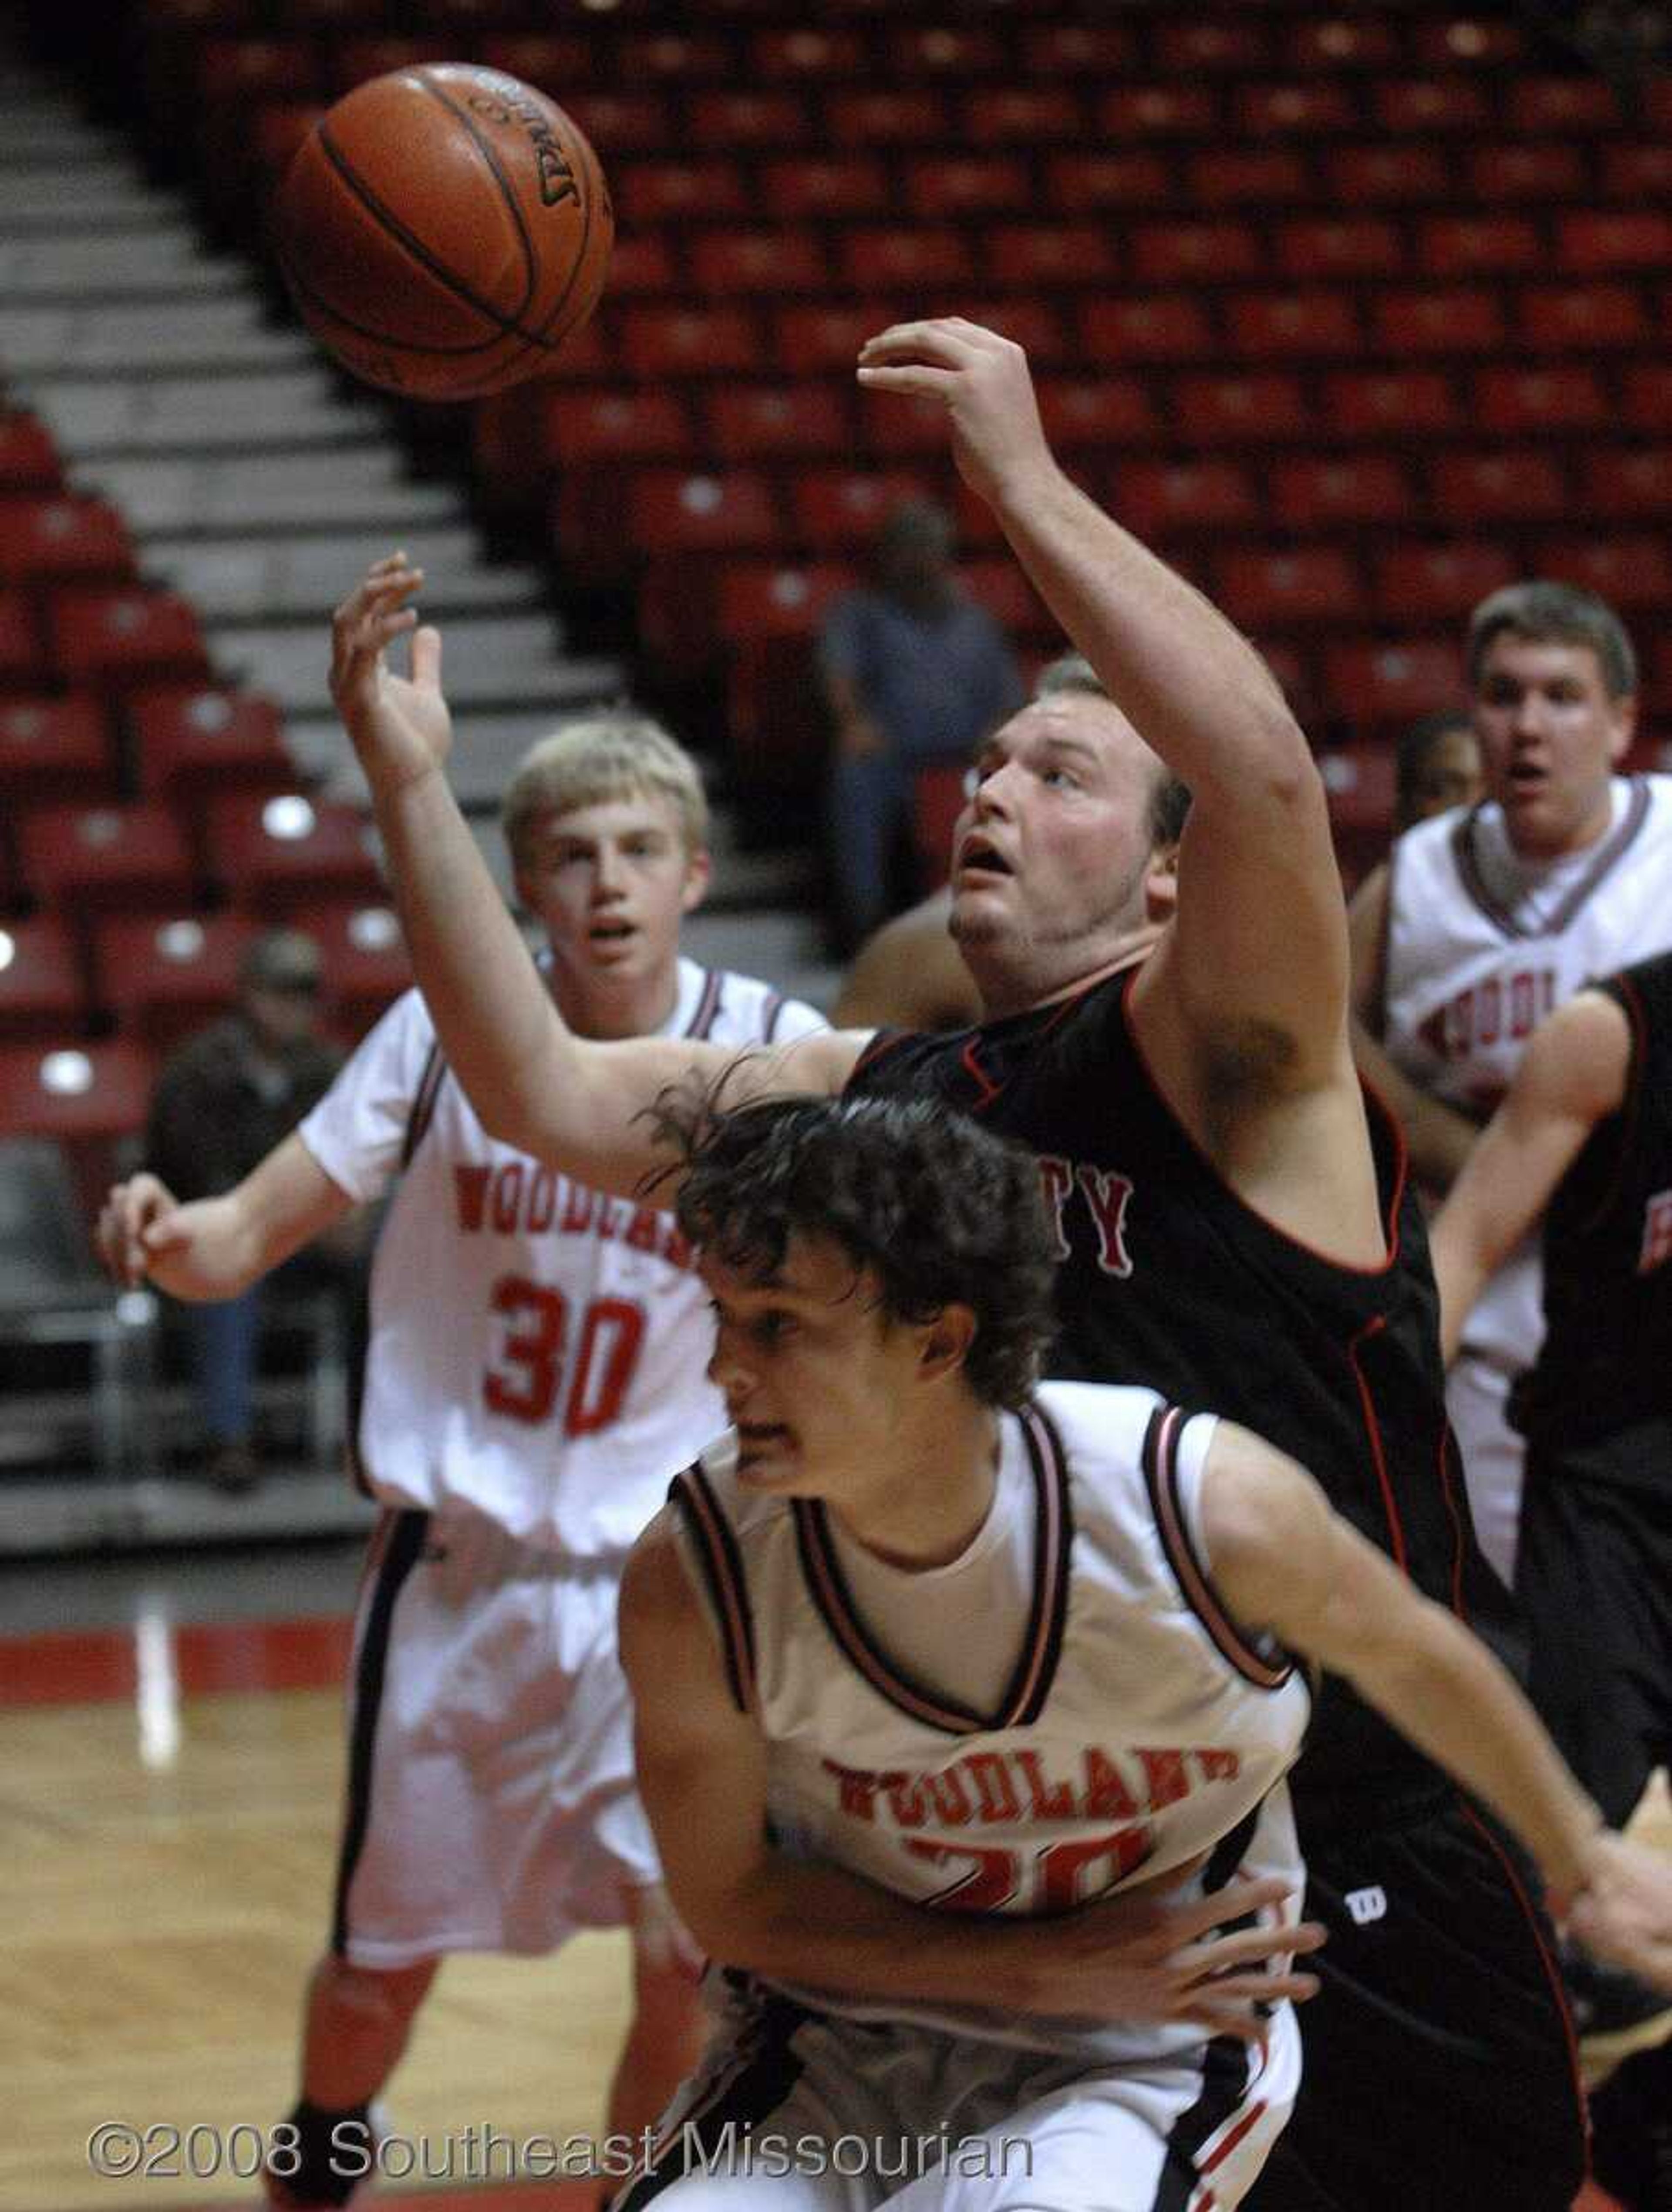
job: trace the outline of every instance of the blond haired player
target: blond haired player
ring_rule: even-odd
[[[350,1785],[331,1942],[308,1990],[295,2139],[274,2150],[269,2193],[286,2208],[342,2204],[365,2165],[368,2106],[394,2069],[441,1956],[458,1950],[548,1953],[580,1928],[627,1924],[633,1940],[635,2014],[611,2094],[611,2129],[630,2133],[652,2120],[690,2057],[695,1982],[633,1787],[627,1699],[615,1647],[616,1591],[627,1549],[659,1502],[670,1472],[722,1425],[722,1403],[703,1372],[713,1338],[704,1293],[669,1213],[595,1191],[487,1137],[440,1051],[423,1000],[413,991],[391,1008],[313,1114],[227,1197],[182,1206],[149,1176],[113,1190],[100,1228],[108,1265],[190,1300],[234,1295],[343,1215],[395,1188],[373,1266],[371,1342],[357,1449],[362,1475],[384,1506],[362,1590],[353,1662]],[[758,981],[682,958],[679,927],[708,883],[706,805],[694,763],[655,723],[623,710],[572,722],[533,747],[510,783],[502,811],[520,900],[545,928],[547,986],[569,1024],[593,1038],[657,1035],[747,1046],[821,1029],[821,1017]]]

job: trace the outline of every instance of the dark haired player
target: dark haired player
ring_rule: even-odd
[[[955,851],[952,924],[990,1015],[983,1028],[945,1041],[815,1038],[739,1069],[736,1091],[909,1088],[959,1103],[1037,1152],[1062,1256],[1055,1374],[1146,1383],[1185,1407],[1215,1406],[1310,1466],[1333,1503],[1426,1592],[1489,1628],[1507,1601],[1474,1548],[1443,1410],[1434,1287],[1395,1131],[1361,1091],[1348,1049],[1347,934],[1322,788],[1303,736],[1264,663],[1207,602],[1071,485],[1048,451],[1020,349],[960,320],[901,325],[866,346],[859,373],[870,387],[937,397],[946,408],[958,462],[1110,696],[1070,691],[1030,703],[987,746]],[[1528,1874],[1470,1804],[1346,1690],[1331,1688],[1296,1787],[1314,1914],[1330,1927],[1325,1996],[1307,2023],[1309,2091],[1270,2171],[1280,2212],[1414,2212],[1474,2202],[1565,2212],[1583,2171],[1583,2124],[1569,2025]],[[693,1066],[716,1076],[726,1059],[641,1042],[592,1047],[566,1033],[538,986],[440,772],[449,738],[435,631],[416,632],[409,684],[382,665],[420,579],[401,562],[381,566],[345,610],[337,635],[337,696],[370,780],[416,964],[455,1070],[498,1134],[590,1180],[622,1188],[668,1157],[635,1115]],[[1170,774],[1195,795],[1176,854],[1156,846],[1152,802]]]

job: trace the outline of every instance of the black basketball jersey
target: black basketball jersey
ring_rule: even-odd
[[[1368,1105],[1389,1255],[1382,1267],[1362,1271],[1333,1263],[1270,1225],[1234,1194],[1182,1126],[1152,1081],[1129,1025],[1128,969],[1065,1001],[945,1037],[881,1032],[860,1059],[851,1088],[939,1097],[1036,1151],[1060,1239],[1059,1336],[1048,1365],[1051,1376],[1148,1385],[1183,1407],[1222,1413],[1268,1439],[1313,1471],[1337,1509],[1409,1574],[1419,1588],[1507,1647],[1513,1607],[1474,1543],[1455,1445],[1445,1422],[1435,1291],[1420,1212],[1407,1183],[1403,1146],[1385,1109]],[[1341,1682],[1328,1683],[1294,1783],[1298,1805],[1353,1819],[1393,1791],[1421,1787],[1434,1770]]]
[[[1632,1026],[1631,1055],[1622,1106],[1597,1124],[1553,1194],[1547,1213],[1543,1237],[1546,1335],[1535,1367],[1517,1384],[1512,1413],[1535,1449],[1560,1450],[1566,1469],[1602,1480],[1672,1492],[1672,956],[1669,952],[1639,963],[1595,986],[1619,1003]]]

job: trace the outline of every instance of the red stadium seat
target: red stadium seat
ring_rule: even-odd
[[[1325,381],[1322,429],[1350,439],[1376,439],[1447,432],[1462,427],[1465,419],[1454,383],[1443,371],[1427,368],[1348,373],[1335,375]]]
[[[34,612],[27,595],[21,592],[0,590],[0,694],[46,691],[53,689],[57,672],[45,647]]]
[[[1330,701],[1343,719],[1354,726],[1392,729],[1408,726],[1423,714],[1459,703],[1466,695],[1462,650],[1454,641],[1432,640],[1346,645],[1327,647],[1324,653],[1325,685]]]
[[[695,457],[695,443],[690,416],[682,393],[663,386],[617,386],[544,391],[537,453],[553,456],[565,470],[632,460],[676,460]]]
[[[1424,66],[1450,68],[1461,64],[1494,69],[1518,64],[1525,57],[1527,39],[1520,25],[1509,18],[1460,14],[1450,17],[1414,18],[1409,29],[1415,58]]]
[[[1134,59],[1133,34],[1126,26],[1106,21],[1028,21],[1020,23],[1020,64],[1023,71],[1032,76],[1054,77],[1067,76],[1080,81],[1116,78],[1130,75]]]
[[[329,94],[335,98],[375,76],[442,64],[455,58],[453,40],[437,33],[426,36],[354,36],[330,41],[331,58],[327,71]]]
[[[1147,387],[1135,377],[1049,377],[1040,380],[1036,387],[1043,421],[1054,448],[1060,452],[1146,442],[1154,435],[1158,424]]]
[[[1447,204],[1456,198],[1451,168],[1445,153],[1438,146],[1415,142],[1335,148],[1324,157],[1332,199],[1343,208],[1431,202]]]
[[[119,787],[108,717],[100,702],[88,693],[0,702],[0,807],[9,815],[22,808],[57,801],[114,799]]]
[[[624,315],[622,345],[625,363],[634,376],[652,384],[662,377],[707,375],[757,369],[763,357],[757,325],[747,308],[716,305],[702,307],[644,305],[629,308]]]
[[[848,232],[841,241],[839,258],[847,287],[857,289],[901,287],[911,291],[970,283],[973,271],[968,244],[960,234],[949,229],[897,227],[866,227]]]
[[[1315,189],[1307,154],[1297,147],[1213,148],[1190,155],[1188,165],[1189,201],[1207,208],[1285,206],[1310,199]]]
[[[1601,190],[1608,197],[1630,201],[1664,201],[1672,198],[1672,144],[1657,140],[1606,144],[1601,150]]]
[[[1541,447],[1480,453],[1438,453],[1433,458],[1429,469],[1433,510],[1442,519],[1466,525],[1477,518],[1489,522],[1558,517],[1567,510],[1570,498],[1566,473],[1558,456]]]
[[[1173,398],[1177,428],[1192,441],[1217,444],[1233,442],[1257,446],[1276,440],[1304,437],[1311,428],[1310,410],[1298,379],[1283,373],[1188,374],[1179,377]]]
[[[1632,532],[1610,537],[1553,538],[1541,542],[1535,562],[1538,573],[1584,586],[1619,607],[1658,613],[1672,600],[1672,556],[1663,534]]]
[[[775,343],[770,357],[792,375],[810,375],[829,371],[852,376],[859,351],[865,341],[897,319],[893,307],[875,299],[854,302],[837,301],[784,307],[774,318]]]
[[[354,1046],[393,1001],[412,984],[410,966],[396,914],[387,903],[381,900],[329,901],[310,906],[299,920],[321,947],[325,1015],[331,1031]]]
[[[621,83],[666,83],[678,88],[701,83],[734,83],[738,79],[739,56],[730,39],[705,31],[667,27],[623,33],[617,48],[616,75]]]
[[[1652,342],[1653,330],[1633,287],[1621,282],[1529,287],[1518,297],[1517,319],[1520,337],[1534,349],[1556,353],[1632,347]]]
[[[237,993],[239,960],[260,927],[248,915],[225,910],[213,915],[116,915],[100,922],[94,933],[93,961],[97,1002],[115,1017],[119,1032],[139,1039],[159,1053],[166,1053],[231,1006]]]
[[[1213,355],[1214,341],[1206,307],[1200,299],[1186,293],[1134,297],[1114,297],[1086,302],[1079,311],[1079,324],[1087,357],[1091,364],[1161,361],[1189,361]]]
[[[106,590],[67,587],[56,596],[48,615],[56,661],[67,679],[110,691],[128,690],[147,683],[205,678],[210,673],[208,653],[193,606],[179,594],[132,587]]]
[[[1672,264],[1672,216],[1654,208],[1602,213],[1588,212],[1559,215],[1556,226],[1558,265],[1581,274],[1620,270],[1663,270]]]
[[[945,460],[948,449],[945,408],[938,400],[864,391],[860,393],[858,411],[860,431],[857,450],[890,458],[922,456],[928,461]]]
[[[964,127],[970,143],[982,147],[997,143],[1020,144],[1031,148],[1053,144],[1073,145],[1083,142],[1086,133],[1085,114],[1077,90],[1065,85],[995,87],[966,93],[962,104]]]
[[[1097,120],[1102,137],[1117,145],[1149,139],[1186,139],[1207,143],[1219,137],[1222,112],[1214,89],[1201,85],[1117,82],[1104,94],[1097,107]]]
[[[1229,552],[1218,563],[1219,594],[1233,619],[1257,632],[1263,627],[1280,629],[1293,623],[1352,621],[1362,613],[1361,593],[1355,564],[1350,554],[1339,548],[1315,546],[1284,552],[1255,550]]]
[[[76,941],[65,923],[56,916],[40,915],[29,920],[0,923],[0,1043],[8,1046],[37,1042],[64,1042],[82,1034],[87,1016],[82,976]]]
[[[912,841],[917,865],[919,894],[926,896],[946,883],[951,869],[954,830],[967,802],[968,769],[957,763],[937,763],[917,770],[913,780],[912,810]]]
[[[1057,625],[1034,592],[1015,559],[1006,556],[1001,558],[970,561],[960,564],[959,575],[967,592],[1012,637],[1043,642],[1055,648],[1061,638]]]
[[[1619,129],[1625,118],[1619,96],[1600,76],[1583,75],[1577,70],[1570,75],[1547,76],[1517,75],[1506,87],[1508,118],[1516,130],[1528,133],[1550,132],[1560,135],[1609,131]]]
[[[1546,368],[1483,369],[1475,379],[1475,422],[1480,430],[1496,434],[1523,435],[1540,432],[1610,427],[1615,414],[1604,386],[1595,369],[1577,366],[1554,365]]]
[[[275,190],[297,150],[325,110],[320,100],[262,101],[248,124],[248,135],[259,188],[263,192]]]
[[[704,90],[693,94],[686,103],[686,129],[690,143],[695,149],[798,150],[809,143],[812,134],[806,103],[794,93],[745,89]]]
[[[925,495],[925,479],[906,471],[842,469],[809,471],[796,477],[790,489],[796,539],[815,552],[856,550],[872,543],[883,521],[892,509],[907,500]],[[788,572],[775,566],[765,573],[774,576]],[[794,587],[790,588],[790,599],[799,603]]]
[[[294,784],[295,769],[284,743],[282,714],[274,702],[258,694],[214,685],[170,685],[134,692],[125,701],[125,714],[142,792],[168,802],[192,820],[200,820],[203,802],[209,795],[230,790],[278,791]]]
[[[1328,69],[1387,69],[1401,58],[1392,26],[1372,19],[1360,20],[1342,10],[1330,15],[1303,19],[1288,27],[1285,65],[1292,70],[1306,73]]]
[[[739,294],[821,294],[828,286],[823,242],[807,228],[771,229],[712,229],[696,234],[688,246],[694,286],[697,293],[718,299]]]
[[[1326,788],[1331,830],[1338,866],[1348,894],[1384,855],[1391,836],[1395,793],[1395,764],[1390,746],[1358,744],[1323,755],[1318,763]]]
[[[582,32],[536,32],[510,30],[484,34],[479,49],[483,64],[523,80],[562,102],[569,101],[576,88],[591,82],[599,41]],[[513,7],[513,17],[522,15],[520,7]]]
[[[1634,364],[1626,371],[1622,382],[1625,420],[1633,427],[1654,435],[1663,434],[1672,416],[1672,364],[1657,361]]]
[[[1125,246],[1134,279],[1151,283],[1220,282],[1262,274],[1266,258],[1264,238],[1253,224],[1219,220],[1145,223],[1135,226]]]
[[[667,99],[660,93],[598,91],[585,88],[561,94],[562,101],[597,149],[606,174],[612,174],[616,157],[635,155],[666,155],[670,146],[681,144],[681,135],[675,130]]]
[[[1251,474],[1243,465],[1221,458],[1201,461],[1173,463],[1135,462],[1115,469],[1110,507],[1124,524],[1143,538],[1247,525],[1261,520],[1261,504]]]
[[[1475,146],[1469,158],[1466,193],[1471,201],[1543,204],[1584,197],[1587,189],[1588,177],[1584,152],[1578,146],[1561,140],[1537,141],[1497,139]]]
[[[713,389],[706,399],[707,427],[714,451],[723,462],[746,461],[778,455],[812,459],[820,454],[842,455],[852,451],[854,432],[846,388],[833,382],[802,382],[793,385],[720,385]]]
[[[1426,275],[1448,280],[1502,270],[1538,269],[1547,258],[1538,222],[1521,214],[1433,216],[1422,222],[1418,234],[1418,264]]]
[[[1269,73],[1274,59],[1269,35],[1262,24],[1244,18],[1233,21],[1223,18],[1183,21],[1162,17],[1156,20],[1152,43],[1152,59],[1157,68],[1169,75],[1194,76],[1221,70],[1240,76]]]
[[[1032,198],[1028,164],[1020,155],[973,154],[925,156],[908,162],[905,172],[906,204],[916,217],[933,222],[945,222],[958,216],[998,215],[1014,216],[1029,211]]]
[[[612,192],[625,224],[746,216],[753,211],[753,202],[739,165],[717,155],[697,161],[622,161],[612,172]]]
[[[867,46],[863,33],[850,27],[809,24],[791,28],[767,28],[753,33],[751,48],[754,74],[763,80],[810,82],[862,77],[867,73]]]
[[[1437,544],[1417,542],[1389,547],[1377,556],[1374,598],[1381,613],[1393,620],[1412,619],[1424,623],[1465,618],[1487,593],[1516,578],[1518,565],[1505,545],[1490,542]]]
[[[42,497],[0,499],[0,579],[9,583],[51,584],[70,580],[125,583],[136,580],[134,549],[121,513],[106,501],[88,496],[63,494]]]
[[[1401,460],[1386,453],[1359,455],[1288,459],[1275,463],[1271,472],[1271,505],[1277,520],[1286,528],[1305,531],[1321,527],[1383,524],[1409,520],[1415,504],[1409,478]]]
[[[1406,250],[1401,228],[1386,218],[1344,216],[1340,217],[1299,218],[1282,223],[1276,234],[1276,258],[1286,274],[1307,277],[1377,277],[1401,275],[1406,268]]]
[[[152,912],[190,908],[196,886],[193,860],[184,831],[173,812],[159,804],[103,806],[60,805],[37,810],[22,819],[18,829],[19,854],[25,877],[44,904],[72,918],[114,908]]]
[[[1672,444],[1656,447],[1608,448],[1590,451],[1583,456],[1582,507],[1597,516],[1672,517]],[[0,713],[0,732],[4,728],[4,714]]]
[[[721,581],[719,606],[720,633],[733,642],[758,644],[769,640],[805,639],[814,634],[831,605],[859,582],[859,573],[850,563],[836,562],[762,563],[727,562]]]
[[[1450,353],[1490,353],[1500,349],[1505,342],[1503,319],[1495,295],[1480,288],[1450,287],[1420,290],[1401,290],[1383,296],[1375,303],[1373,316],[1376,336],[1383,348],[1397,356],[1422,352]]]
[[[617,300],[623,295],[643,296],[669,295],[681,289],[675,254],[668,233],[660,230],[637,229],[616,235],[609,261],[609,284],[611,294]]]
[[[945,95],[939,88],[926,88],[870,89],[831,94],[825,101],[825,129],[834,148],[867,150],[891,145],[916,149],[944,142],[952,135],[951,116]]]
[[[62,464],[54,442],[43,424],[33,414],[0,407],[0,492],[48,494],[59,490],[63,483]]]
[[[1379,79],[1373,87],[1374,119],[1382,130],[1395,133],[1478,131],[1485,128],[1495,115],[1495,105],[1479,84],[1454,75],[1415,78],[1397,77]]]
[[[304,39],[275,38],[209,39],[198,47],[196,64],[196,91],[200,112],[213,113],[231,106],[247,106],[258,100],[316,98],[327,89],[319,72],[313,42]]]
[[[966,21],[955,24],[891,25],[885,39],[886,74],[891,80],[923,76],[958,82],[1007,73],[1011,64],[1007,44],[995,27]]]
[[[144,1127],[154,1074],[152,1055],[129,1040],[42,1049],[38,1047],[15,1047],[0,1053],[0,1136],[43,1136],[70,1144],[91,1144],[137,1133]]]
[[[210,873],[242,912],[275,921],[294,921],[304,927],[310,908],[323,900],[385,903],[387,896],[374,854],[370,826],[357,809],[308,799],[294,792],[283,793],[240,793],[219,795],[210,801],[206,811]]]
[[[722,551],[770,550],[779,543],[782,531],[767,478],[757,473],[733,470],[722,475],[651,468],[634,470],[629,484],[625,520],[635,549],[647,556],[703,554]]]
[[[1062,325],[1054,305],[1043,298],[1012,294],[998,295],[989,293],[966,295],[954,292],[945,296],[943,311],[984,325],[1022,346],[1037,368],[1061,364],[1066,357],[1079,358],[1078,347],[1065,338]]]
[[[1122,272],[1107,228],[1099,224],[1082,223],[1007,225],[988,230],[983,240],[984,274],[989,282],[1000,286],[1064,290],[1118,280]]]
[[[827,217],[885,216],[894,207],[893,189],[886,167],[879,161],[850,155],[837,159],[804,156],[768,162],[763,173],[763,198],[765,205],[783,219],[795,221]]]
[[[1237,90],[1232,105],[1233,121],[1256,140],[1285,133],[1336,135],[1358,131],[1361,120],[1354,93],[1344,82],[1300,78],[1280,83],[1243,84]]]
[[[1231,352],[1246,359],[1316,357],[1357,354],[1363,346],[1356,303],[1346,292],[1310,289],[1304,291],[1237,295],[1227,303],[1227,318]]]
[[[1055,153],[1048,157],[1046,170],[1050,203],[1060,211],[1069,216],[1167,204],[1173,191],[1167,165],[1162,157],[1150,151],[1122,149],[1085,153]]]

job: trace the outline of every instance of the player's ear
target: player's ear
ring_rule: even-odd
[[[1156,846],[1151,853],[1145,873],[1146,920],[1153,922],[1164,922],[1170,919],[1177,905],[1178,843],[1176,840]]]
[[[1639,700],[1635,692],[1615,697],[1611,702],[1610,761],[1616,766],[1624,759],[1635,737],[1638,720]]]
[[[712,875],[712,859],[706,848],[698,847],[690,850],[687,854],[685,876],[681,895],[681,912],[689,913],[695,909],[707,895]]]
[[[975,1342],[978,1324],[975,1310],[965,1304],[953,1303],[942,1308],[926,1326],[921,1345],[920,1371],[925,1380],[938,1380],[956,1371],[965,1364]]]

